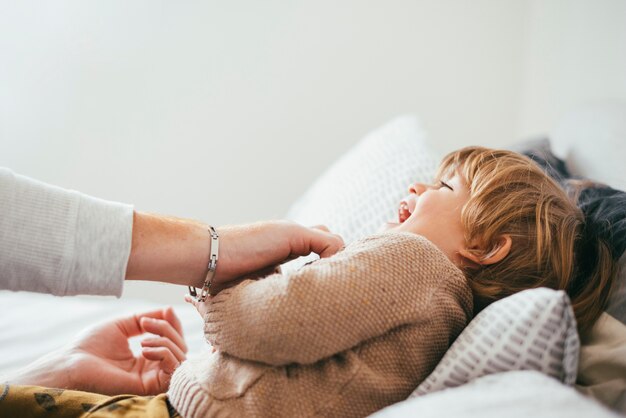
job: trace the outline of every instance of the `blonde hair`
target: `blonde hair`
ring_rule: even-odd
[[[436,175],[436,181],[458,174],[467,182],[471,196],[461,212],[466,244],[478,258],[485,258],[497,249],[504,234],[512,238],[511,250],[503,260],[495,264],[464,268],[473,291],[476,311],[499,299],[529,288],[546,287],[565,290],[570,296],[580,331],[588,330],[605,308],[616,266],[607,244],[589,231],[583,214],[570,195],[529,158],[511,151],[489,149],[481,147],[468,147],[448,154],[443,160]]]

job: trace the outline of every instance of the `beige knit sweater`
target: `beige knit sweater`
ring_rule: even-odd
[[[186,361],[174,372],[169,392],[170,401],[183,417],[362,417],[407,397],[434,368],[447,349],[469,320],[472,310],[472,296],[463,274],[441,251],[425,238],[409,233],[384,233],[355,242],[331,258],[323,259],[290,274],[275,274],[258,281],[248,280],[208,300],[209,310],[205,317],[205,337],[218,351],[199,359]]]

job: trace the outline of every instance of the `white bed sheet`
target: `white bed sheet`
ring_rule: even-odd
[[[581,394],[571,387],[566,386],[554,379],[535,371],[514,371],[484,376],[465,385],[415,398],[390,406],[374,414],[371,418],[408,418],[412,417],[429,418],[547,418],[619,418],[620,416]]]
[[[101,321],[165,306],[160,304],[137,299],[92,297],[57,297],[35,293],[0,291],[0,377],[31,362],[40,356],[64,345],[83,328]],[[191,305],[182,303],[173,306],[182,323],[186,342],[189,348],[188,357],[196,356],[211,349],[202,336],[202,321],[199,315]],[[136,352],[139,348],[139,338],[132,338],[131,347]]]
[[[534,416],[535,418],[565,416],[573,418],[602,417],[615,417],[612,413],[551,378],[530,372],[513,372],[496,375],[491,375],[464,386],[408,400],[385,409],[374,415],[378,418],[423,417],[450,417],[461,418],[513,416],[518,417]],[[82,329],[97,322],[164,306],[156,303],[135,299],[121,299],[94,297],[60,297],[23,292],[0,291],[0,376],[25,365],[42,355],[64,345]],[[181,321],[189,350],[188,357],[194,357],[210,351],[210,347],[203,338],[201,318],[192,306],[184,303],[173,306]],[[133,349],[139,350],[138,339],[130,342]]]

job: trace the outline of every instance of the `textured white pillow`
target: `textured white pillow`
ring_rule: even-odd
[[[431,182],[441,159],[429,146],[424,132],[414,116],[401,116],[391,121],[382,127],[370,133],[332,165],[289,210],[287,218],[305,225],[313,225],[322,224],[328,226],[332,232],[340,234],[347,243],[376,232],[384,222],[397,219],[397,204],[407,193],[407,186],[414,181]],[[283,271],[297,269],[315,256],[292,261],[283,266]]]
[[[516,370],[535,370],[553,377],[569,385],[575,382],[577,373],[579,349],[580,345],[574,316],[569,299],[565,292],[544,288],[538,288],[520,292],[496,302],[484,309],[465,329],[446,353],[431,375],[414,391],[410,397],[420,396],[447,388],[459,386],[485,375]]]

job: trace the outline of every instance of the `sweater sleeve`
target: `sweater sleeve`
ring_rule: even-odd
[[[212,345],[223,352],[243,359],[257,361],[273,365],[282,365],[292,363],[309,364],[351,348],[368,339],[377,337],[399,326],[425,321],[431,298],[437,288],[451,276],[462,277],[462,273],[450,262],[444,254],[425,238],[409,233],[387,233],[370,237],[351,245],[331,258],[320,260],[295,272],[286,275],[276,274],[259,281],[246,281],[207,300],[208,307],[205,317],[205,336]]]
[[[16,174],[6,168],[0,168],[0,288],[16,291],[21,290],[53,294],[61,296],[84,294],[121,296],[132,237],[133,206],[98,199],[77,192],[50,185]]]

